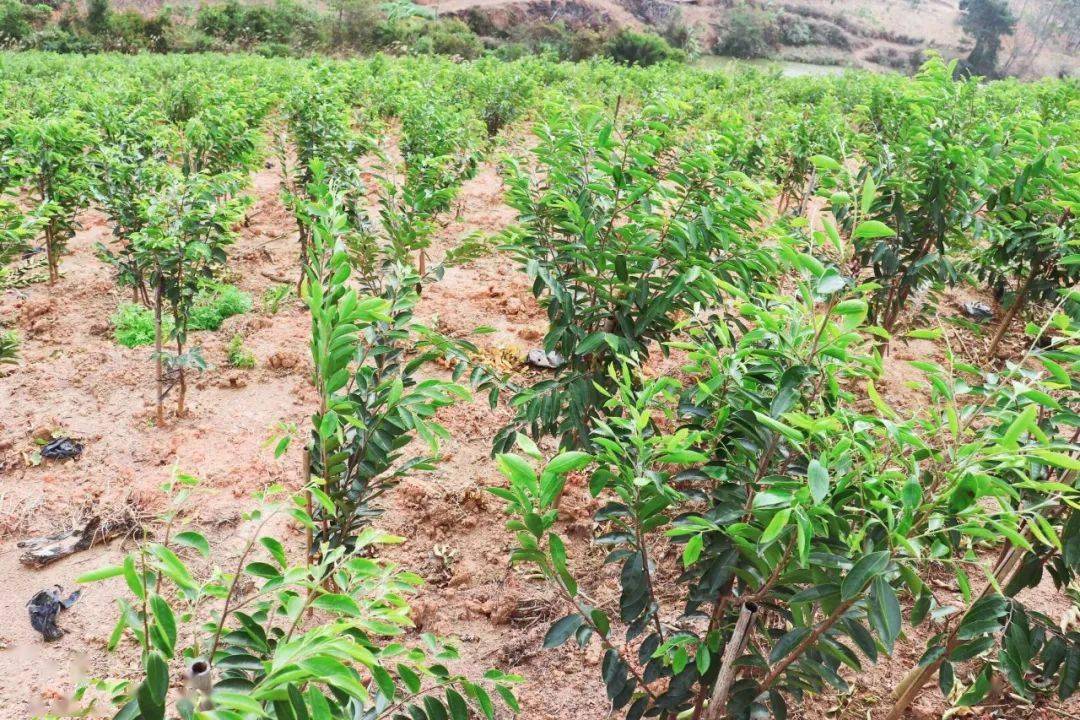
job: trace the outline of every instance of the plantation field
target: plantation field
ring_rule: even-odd
[[[915,78],[854,73],[792,76],[776,68],[621,67],[608,62],[272,59],[244,55],[76,56],[0,53],[0,572],[0,709],[5,717],[238,718],[800,718],[1069,718],[1080,714],[1079,514],[1078,323],[1080,84],[954,81],[951,66],[932,58]],[[28,620],[27,601],[54,585],[83,594],[55,620],[67,634],[47,642]],[[86,543],[24,541],[88,527]],[[77,457],[50,458],[63,437],[82,445]]]

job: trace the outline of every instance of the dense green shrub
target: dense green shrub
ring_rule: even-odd
[[[101,46],[91,38],[81,36],[73,31],[55,25],[51,25],[34,34],[30,39],[30,43],[35,49],[47,52],[66,54],[86,54],[101,51]]]
[[[718,54],[747,59],[768,57],[772,53],[775,31],[774,18],[768,12],[747,6],[740,6],[733,11],[728,19],[728,27],[725,33],[719,37],[715,49]]]
[[[136,11],[113,12],[109,17],[106,30],[107,36],[105,43],[108,49],[123,52],[136,52],[142,50],[157,52],[168,52],[170,48],[170,36],[173,26],[171,14],[166,10],[154,16],[147,17]]]
[[[0,0],[0,46],[6,46],[17,45],[27,38],[38,27],[44,22],[51,12],[48,6],[39,4],[28,4],[15,0]]]
[[[679,127],[673,107],[657,104],[623,120],[595,107],[578,113],[554,114],[539,129],[534,163],[548,180],[539,184],[519,160],[508,164],[508,204],[519,212],[520,224],[506,231],[507,247],[532,280],[532,291],[548,314],[549,328],[542,346],[566,359],[554,379],[545,379],[517,393],[511,403],[517,414],[494,438],[497,452],[512,447],[517,432],[558,437],[565,448],[588,446],[604,393],[612,384],[607,369],[617,358],[646,358],[673,335],[680,319],[723,287],[735,293],[763,284],[777,269],[775,249],[763,250],[762,239],[751,228],[759,223],[763,212],[761,192],[742,173],[728,170],[728,161],[710,144],[676,145]]]
[[[684,51],[690,59],[696,58],[701,54],[700,37],[700,28],[686,24],[683,20],[681,13],[674,13],[660,29],[659,35],[672,47]]]
[[[483,44],[479,37],[463,22],[455,19],[438,21],[423,19],[415,19],[413,28],[408,34],[410,50],[415,53],[454,56],[473,60],[483,52]]]
[[[104,34],[108,28],[111,14],[111,9],[109,4],[109,0],[88,0],[86,8],[85,24],[86,30],[92,34],[99,35]]]
[[[530,54],[540,54],[551,55],[565,61],[580,61],[603,54],[610,35],[587,27],[572,29],[562,21],[519,24],[498,35],[504,43],[496,51],[496,55],[502,59],[511,60]]]
[[[226,0],[225,3],[201,6],[196,18],[196,28],[207,35],[245,47],[250,47],[266,43],[294,44],[319,42],[322,38],[323,24],[315,11],[292,0],[278,0],[272,5],[250,5],[241,3],[237,0]]]
[[[803,46],[811,44],[814,39],[813,31],[806,21],[801,18],[791,15],[784,14],[780,18],[780,38],[783,44],[793,46]]]
[[[376,28],[383,20],[383,14],[380,9],[379,3],[374,0],[332,0],[329,4],[332,15],[329,31],[329,40],[333,47],[364,49],[374,47]]]
[[[629,65],[648,66],[670,60],[685,60],[685,53],[670,46],[664,38],[651,33],[638,33],[628,29],[622,29],[605,44],[604,53],[618,62]]]
[[[78,715],[98,714],[104,704],[127,720],[162,720],[166,718],[316,718],[403,718],[494,718],[495,696],[513,713],[520,709],[512,689],[522,678],[492,668],[476,681],[451,673],[445,664],[459,658],[456,648],[427,633],[417,640],[405,640],[404,633],[413,626],[409,601],[422,579],[389,563],[369,557],[376,546],[405,540],[370,529],[356,540],[357,555],[337,549],[314,560],[277,539],[272,523],[288,519],[312,530],[316,524],[298,495],[290,499],[279,485],[256,494],[257,506],[244,514],[240,565],[233,574],[207,561],[224,551],[190,528],[189,504],[197,492],[197,479],[179,472],[164,487],[170,498],[159,525],[179,532],[146,535],[120,565],[93,570],[77,579],[80,584],[122,577],[130,595],[117,599],[119,618],[107,647],[113,652],[128,635],[141,652],[125,679],[82,683],[75,702],[79,704],[88,685],[100,691]],[[171,686],[186,685],[175,701],[170,694]]]
[[[864,121],[865,133],[860,136],[862,165],[854,175],[840,161],[827,157],[814,158],[822,179],[822,196],[828,199],[843,231],[850,236],[859,263],[877,286],[869,299],[871,319],[890,333],[903,318],[913,294],[959,279],[955,264],[959,250],[969,244],[968,228],[980,207],[979,197],[986,189],[990,155],[979,148],[998,148],[1001,132],[998,124],[972,109],[979,101],[979,88],[975,82],[953,82],[956,61],[947,65],[938,57],[928,62],[904,92],[886,99],[892,105],[884,107],[885,95],[873,99]],[[923,305],[924,311],[936,306],[932,294]]]

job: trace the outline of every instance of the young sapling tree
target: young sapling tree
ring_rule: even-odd
[[[76,112],[28,119],[17,131],[17,162],[23,165],[25,181],[30,186],[36,205],[32,212],[39,220],[47,258],[50,284],[56,283],[60,274],[60,259],[78,227],[77,216],[89,203],[93,176],[87,153],[94,141],[94,132]]]
[[[137,260],[145,270],[145,277],[153,295],[155,326],[155,354],[157,394],[156,419],[159,425],[164,424],[164,398],[174,385],[178,388],[176,414],[182,418],[186,411],[186,372],[187,368],[202,369],[206,365],[198,348],[185,351],[192,314],[199,291],[225,264],[227,246],[234,241],[234,227],[241,218],[249,200],[235,195],[245,181],[240,175],[197,175],[175,175],[152,200],[148,208],[146,226],[134,236]],[[165,313],[172,319],[169,339],[176,344],[174,353],[164,351]],[[175,381],[166,386],[166,371]]]

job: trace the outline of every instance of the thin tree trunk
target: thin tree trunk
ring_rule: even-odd
[[[757,606],[752,603],[746,603],[741,607],[739,617],[732,635],[725,647],[720,667],[710,700],[705,711],[704,720],[719,720],[725,715],[729,692],[734,681],[736,672],[735,663],[744,651],[752,631],[752,624],[757,611]]]
[[[162,354],[163,350],[162,337],[162,293],[160,283],[155,292],[155,353],[157,394],[156,413],[156,423],[158,427],[164,426],[164,413],[163,406],[164,396],[163,389],[164,383]]]
[[[302,287],[306,275],[308,247],[309,242],[307,237],[308,227],[301,220],[300,225],[299,239],[300,243],[300,272],[296,287],[297,296],[302,298]]]
[[[805,214],[808,201],[814,190],[817,182],[816,167],[810,174],[800,196],[797,215],[801,217]]]
[[[49,284],[52,285],[58,280],[58,263],[57,252],[55,246],[55,230],[51,219],[46,227],[46,244],[47,262],[49,270]]]
[[[1002,67],[1002,72],[1007,73],[1016,59],[1021,43],[1021,39],[1019,36],[1019,26],[1014,33],[1014,39],[1012,48],[1009,57]],[[1019,25],[1024,25],[1026,12],[1029,0],[1025,0],[1015,14]]]
[[[1036,277],[1041,274],[1044,256],[1040,253],[1034,260],[1028,277],[1021,288],[1017,291],[1017,295],[1012,306],[1001,323],[991,343],[989,354],[993,356],[1004,334],[1015,317],[1026,303],[1031,285]],[[1071,211],[1067,209],[1062,215],[1057,224],[1059,228],[1063,228],[1071,217]]]
[[[1001,341],[1014,320],[1026,304],[1031,286],[1039,272],[1041,262],[1037,262],[1032,268],[1024,282],[1018,290],[1011,306],[1002,320],[991,342],[988,352],[990,358],[994,357]]]
[[[785,657],[778,662],[763,680],[760,686],[762,692],[768,690],[777,681],[784,671],[804,653],[807,648],[815,643],[826,632],[833,627],[854,604],[857,597],[843,602],[819,625]]]

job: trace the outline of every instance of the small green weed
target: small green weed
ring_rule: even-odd
[[[278,284],[270,287],[265,290],[262,297],[262,305],[266,313],[270,315],[276,315],[285,301],[294,295],[294,290],[292,285],[286,284]]]
[[[153,344],[155,335],[153,310],[139,304],[126,302],[121,304],[110,320],[114,328],[114,338],[117,343],[129,348],[134,348]],[[163,334],[167,336],[172,327],[172,320],[167,317],[163,323]]]
[[[243,346],[243,336],[238,333],[233,336],[230,342],[227,352],[227,359],[230,366],[240,369],[253,369],[256,365],[256,361],[253,353]]]
[[[253,303],[251,296],[232,285],[211,285],[200,291],[195,301],[190,320],[190,329],[195,330],[218,330],[226,318],[251,311]]]
[[[20,339],[17,332],[13,330],[0,332],[0,365],[13,365],[18,363],[19,355]]]

